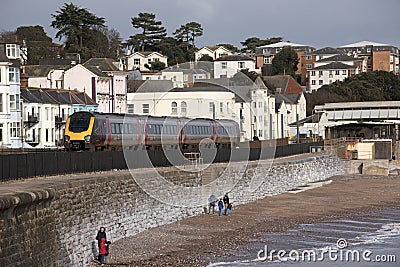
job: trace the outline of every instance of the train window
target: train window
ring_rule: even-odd
[[[126,134],[130,134],[131,132],[129,130],[129,125],[127,124],[123,124],[125,129],[124,130],[125,135]]]
[[[111,133],[114,134],[116,133],[115,124],[113,123],[111,123]]]
[[[115,126],[116,134],[120,134],[121,133],[120,124],[115,124]]]
[[[178,126],[174,125],[172,127],[172,133],[175,134],[177,133],[177,127]]]

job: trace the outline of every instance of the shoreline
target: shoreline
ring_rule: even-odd
[[[311,223],[344,218],[350,218],[373,211],[393,208],[400,209],[400,176],[393,176],[385,177],[379,176],[344,175],[331,177],[332,183],[319,187],[297,193],[285,193],[269,197],[247,204],[234,207],[231,216],[203,215],[189,218],[170,224],[150,229],[136,235],[118,240],[112,244],[107,266],[205,266],[213,262],[217,262],[221,256],[228,257],[231,250],[236,250],[250,241],[266,233],[279,233],[305,223]],[[94,262],[87,266],[97,266]]]

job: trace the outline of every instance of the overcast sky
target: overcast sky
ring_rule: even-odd
[[[138,32],[131,26],[131,18],[142,12],[156,13],[156,20],[161,20],[170,35],[181,25],[191,21],[199,22],[203,27],[205,34],[196,41],[197,47],[222,43],[231,43],[240,47],[240,42],[253,36],[261,38],[282,37],[286,41],[309,45],[319,48],[327,46],[335,47],[365,40],[389,44],[400,47],[400,0],[247,0],[106,0],[72,0],[68,2],[87,9],[95,15],[106,19],[106,25],[119,31],[123,40]],[[1,0],[0,15],[0,31],[14,31],[20,26],[27,26],[42,25],[50,37],[55,38],[56,31],[49,26],[52,20],[51,14],[56,14],[66,1],[52,0]],[[56,43],[60,41],[53,39]]]

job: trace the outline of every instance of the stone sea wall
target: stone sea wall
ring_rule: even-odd
[[[209,196],[213,194],[219,198],[227,191],[235,205],[243,204],[275,194],[282,193],[301,185],[316,181],[323,180],[335,175],[343,174],[343,163],[337,156],[324,154],[316,155],[311,154],[298,157],[258,162],[222,164],[214,164],[201,171],[192,170],[190,171],[173,168],[161,168],[156,172],[146,169],[129,171],[107,172],[102,174],[84,175],[78,178],[61,180],[48,184],[39,190],[32,190],[32,192],[17,192],[12,195],[0,196],[0,266],[84,266],[97,255],[97,245],[95,236],[100,225],[106,227],[108,238],[113,241],[136,234],[150,228],[169,223],[203,213]],[[161,180],[159,174],[165,178]]]

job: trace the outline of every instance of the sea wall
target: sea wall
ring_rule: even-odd
[[[119,171],[69,176],[52,182],[48,181],[37,189],[32,189],[28,192],[20,192],[15,184],[15,193],[0,197],[0,266],[84,266],[97,255],[97,245],[95,236],[100,225],[106,227],[108,238],[112,241],[136,234],[150,228],[180,220],[190,216],[202,214],[207,203],[207,198],[212,194],[220,198],[227,191],[235,205],[246,203],[275,194],[281,193],[310,182],[323,180],[335,175],[343,174],[343,162],[334,155],[320,154],[309,154],[272,161],[266,161],[244,163],[214,164],[203,170],[182,170],[175,168],[161,168],[156,171],[146,169],[129,171]]]

